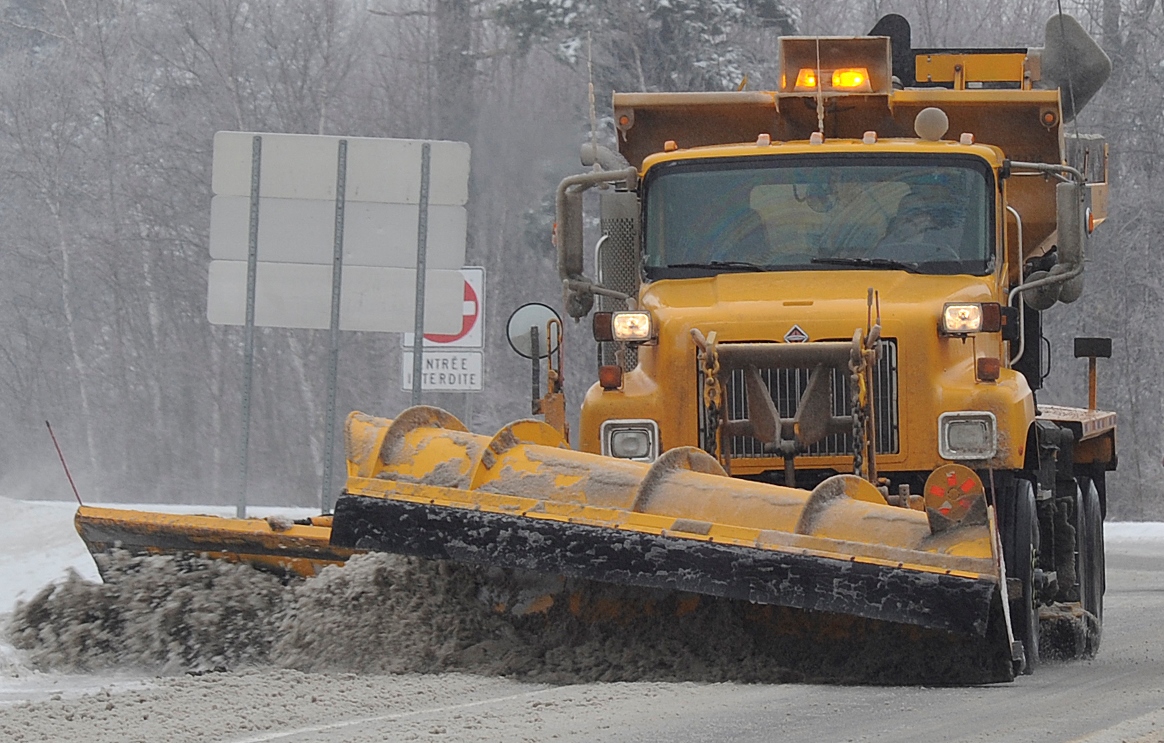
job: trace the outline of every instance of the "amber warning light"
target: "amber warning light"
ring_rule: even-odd
[[[864,92],[871,92],[872,90],[867,69],[854,67],[822,72],[822,82],[821,89],[828,91]],[[817,78],[815,70],[811,68],[802,68],[798,74],[795,86],[795,92],[806,92],[817,89]]]
[[[891,91],[891,69],[889,41],[884,37],[864,37],[850,38],[828,37],[783,37],[779,43],[779,53],[782,69],[788,70],[787,77],[781,76],[781,93],[788,95],[805,95],[819,92],[833,94],[885,94]]]

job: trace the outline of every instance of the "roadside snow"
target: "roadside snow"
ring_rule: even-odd
[[[69,569],[75,570],[83,579],[100,581],[94,562],[74,528],[73,520],[77,507],[74,502],[17,500],[0,497],[0,567],[0,617],[11,612],[18,600],[28,600],[45,585],[63,579]],[[166,512],[234,516],[234,506],[209,506],[101,503],[94,506]],[[259,517],[278,514],[300,519],[318,513],[318,509],[265,507],[251,507],[247,514]],[[0,671],[4,668],[3,649],[0,645]]]
[[[537,643],[523,632],[500,626],[493,615],[483,616],[471,611],[445,613],[450,601],[477,604],[472,592],[465,594],[440,573],[412,575],[405,565],[372,557],[297,590],[296,612],[287,619],[277,647],[270,649],[281,665],[305,671],[362,671],[366,673],[434,671],[445,665],[491,675],[521,676],[532,669],[539,682],[570,683],[602,677],[593,670],[608,665],[617,672],[611,678],[667,677],[667,670],[656,652],[643,659],[630,650],[625,628],[574,646],[562,638],[544,637]],[[104,587],[83,588],[82,582],[100,583],[95,566],[73,526],[74,504],[61,501],[29,501],[0,498],[6,518],[0,521],[0,626],[6,626],[17,601],[28,601],[47,583],[65,584],[71,570],[77,576],[67,585],[85,610]],[[76,698],[112,688],[127,689],[152,687],[158,683],[155,670],[134,671],[96,662],[95,666],[110,669],[94,675],[37,671],[29,657],[0,637],[0,709],[18,702]],[[1107,542],[1135,550],[1164,542],[1164,523],[1105,523]],[[173,592],[166,599],[192,628],[199,617],[214,624],[223,622],[214,612],[215,601],[200,607],[184,592]],[[234,507],[176,506],[124,504],[109,507],[233,516]],[[278,514],[300,519],[317,511],[301,508],[252,508],[250,514],[259,517]],[[384,590],[401,581],[408,584],[432,582],[420,595]],[[521,649],[538,644],[547,655],[528,660]],[[156,614],[147,606],[137,619],[148,624]],[[413,621],[383,622],[386,616],[405,617]],[[142,643],[157,634],[146,629],[141,630]],[[382,656],[385,646],[393,648],[389,664]],[[710,617],[724,633],[723,617]],[[705,638],[707,628],[697,624],[693,628]],[[253,597],[249,587],[231,589]],[[452,647],[454,636],[469,647]],[[707,680],[722,680],[711,668]],[[658,668],[636,668],[649,660]],[[56,667],[71,671],[68,663]],[[320,657],[330,662],[320,667]]]
[[[28,601],[45,585],[62,582],[71,570],[87,581],[100,582],[94,561],[73,526],[76,505],[68,501],[18,500],[0,497],[0,601],[0,626],[5,626],[18,601]],[[0,708],[20,702],[45,700],[57,697],[65,700],[108,690],[127,690],[152,686],[141,674],[105,673],[100,675],[45,673],[29,668],[19,652],[4,638],[0,636]],[[137,504],[94,504],[102,507],[233,516],[235,507]],[[264,517],[275,514],[301,518],[317,513],[315,509],[257,507],[248,509],[249,515]]]
[[[71,568],[82,578],[95,581],[99,579],[95,564],[72,525],[76,507],[72,502],[17,500],[0,497],[0,508],[5,516],[0,521],[0,617],[11,612],[18,600],[27,600],[46,584],[61,581]],[[1105,526],[1105,539],[1112,542],[1164,540],[1164,522],[1107,522]],[[169,513],[195,513],[233,517],[235,510],[233,506],[156,505],[148,504],[94,504],[104,507],[159,511]],[[318,512],[313,508],[251,507],[247,514],[262,517],[278,514],[300,519]],[[4,666],[3,646],[0,646],[0,672]]]
[[[1106,542],[1164,541],[1164,523],[1160,522],[1104,522],[1104,537]]]

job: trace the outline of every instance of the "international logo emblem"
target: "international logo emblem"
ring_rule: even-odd
[[[806,342],[810,339],[808,335],[799,325],[794,324],[783,337],[783,340],[788,343],[801,343]]]

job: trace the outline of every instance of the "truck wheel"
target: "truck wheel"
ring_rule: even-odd
[[[1076,586],[1077,596],[1081,606],[1087,608],[1091,600],[1090,595],[1093,589],[1090,579],[1091,547],[1088,535],[1088,527],[1084,507],[1086,484],[1081,480],[1076,482],[1076,495],[1074,501],[1075,552]]]
[[[1084,532],[1082,538],[1086,546],[1086,563],[1081,574],[1081,580],[1086,587],[1083,608],[1095,617],[1096,625],[1086,634],[1086,655],[1090,657],[1095,655],[1099,648],[1102,631],[1103,605],[1103,595],[1105,591],[1105,563],[1102,510],[1097,489],[1091,479],[1084,479],[1080,482],[1083,493],[1083,512]]]
[[[1009,516],[1002,522],[1004,551],[1008,577],[1021,582],[1022,596],[1010,602],[1011,623],[1015,640],[1022,643],[1026,660],[1022,673],[1031,674],[1039,661],[1039,625],[1038,602],[1035,596],[1034,576],[1039,544],[1039,533],[1034,492],[1030,481],[1017,477],[1006,495],[1002,508],[1002,516]]]

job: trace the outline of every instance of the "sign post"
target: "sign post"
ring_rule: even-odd
[[[412,393],[411,402],[413,406],[421,405],[422,391],[421,376],[423,365],[424,301],[425,284],[424,275],[426,266],[430,164],[430,145],[425,143],[422,149],[420,194],[416,266],[417,266],[415,318],[414,328]]]
[[[320,499],[322,514],[331,511],[330,485],[332,478],[333,455],[335,435],[336,401],[339,349],[339,325],[341,304],[346,177],[348,141],[340,139],[337,148],[337,162],[332,283],[330,330],[329,367],[327,386],[327,404],[324,457]],[[423,275],[423,266],[418,268],[418,274]]]
[[[248,229],[248,246],[244,343],[244,379],[242,397],[243,412],[240,472],[240,484],[236,512],[237,519],[245,518],[247,506],[249,437],[254,350],[254,326],[260,193],[262,136],[254,135],[252,142],[249,224]]]

